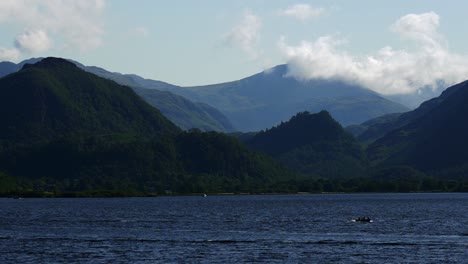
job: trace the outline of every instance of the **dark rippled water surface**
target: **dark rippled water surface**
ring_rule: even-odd
[[[234,263],[238,262],[295,263],[468,263],[468,194],[344,194],[337,195],[222,196],[94,199],[0,199],[0,263]],[[360,216],[369,216],[374,219],[374,223],[354,223],[349,220]]]

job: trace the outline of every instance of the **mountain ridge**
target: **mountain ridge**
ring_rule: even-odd
[[[298,113],[289,120],[267,130],[262,131],[251,137],[245,139],[245,142],[251,149],[262,152],[271,156],[289,168],[304,176],[311,177],[336,178],[361,177],[367,174],[368,164],[363,150],[357,141],[341,127],[339,123],[333,119],[327,111],[322,111],[314,114],[307,112]]]
[[[343,125],[358,124],[384,114],[409,111],[407,107],[389,100],[375,92],[359,86],[336,80],[322,80],[300,81],[287,75],[288,71],[287,65],[283,64],[239,80],[202,86],[181,87],[157,80],[146,79],[134,74],[113,73],[95,66],[85,66],[76,62],[81,67],[102,77],[106,77],[125,85],[153,90],[167,91],[184,97],[190,100],[200,109],[195,116],[195,120],[217,120],[212,126],[218,131],[229,132],[236,130],[245,132],[256,131],[274,126],[288,119],[295,114],[302,111],[318,112],[322,110],[327,110]],[[175,122],[184,128],[190,128],[174,117],[187,115],[183,113],[171,113],[164,111],[167,116],[171,116]],[[150,101],[156,107],[162,107]],[[217,109],[221,111],[213,116]],[[172,101],[181,101],[180,99],[176,100],[172,97]],[[210,105],[215,108],[207,110]],[[219,121],[217,117],[223,117]]]
[[[115,72],[111,72],[96,66],[86,66],[78,62],[72,61],[79,67],[87,71],[102,77],[113,80],[120,84],[129,86],[149,103],[160,110],[166,116],[183,129],[189,129],[196,128],[207,131],[231,132],[235,130],[229,119],[226,117],[217,109],[208,104],[194,102],[182,96],[161,88],[167,86],[178,87],[162,81],[149,80],[134,74],[124,74]],[[149,82],[150,87],[146,87]]]
[[[403,105],[390,101],[377,93],[365,88],[336,80],[323,80],[299,81],[294,78],[287,76],[287,65],[279,65],[266,71],[235,81],[203,86],[177,87],[168,86],[166,89],[182,95],[193,100],[207,103],[214,106],[224,112],[233,123],[235,127],[244,132],[257,131],[271,127],[280,123],[298,112],[305,111],[316,112],[327,110],[343,125],[359,123],[386,113],[403,112],[409,109]]]
[[[58,58],[48,58],[34,64],[25,64],[21,70],[0,79],[0,107],[3,121],[0,135],[2,139],[20,137],[34,139],[49,139],[61,134],[70,134],[80,132],[91,134],[115,132],[132,133],[139,135],[154,134],[154,135],[179,133],[179,129],[163,116],[160,112],[149,105],[133,92],[113,82],[82,71],[72,63]],[[75,98],[90,98],[85,100],[75,100]],[[109,113],[109,109],[118,109]],[[112,118],[107,117],[112,114]]]
[[[468,125],[462,120],[468,113],[468,80],[448,88],[438,97],[425,102],[411,114],[418,116],[406,124],[389,132],[370,145],[368,149],[368,156],[373,163],[379,166],[390,166],[401,165],[410,166],[433,175],[464,176],[468,171],[468,142],[465,137],[468,132]]]
[[[400,128],[422,117],[431,111],[458,90],[462,86],[458,85],[454,85],[444,90],[440,96],[425,101],[417,108],[411,111],[399,114],[391,114],[369,120],[359,125],[349,128],[350,132],[354,129],[355,133],[353,133],[359,141],[363,142],[370,143],[382,137],[386,134],[392,131]]]
[[[94,66],[85,66],[77,61],[67,60],[72,62],[82,69],[102,77],[113,80],[120,84],[129,86],[149,103],[158,109],[167,117],[183,129],[189,129],[196,128],[207,131],[231,132],[235,130],[231,123],[222,113],[212,106],[202,103],[193,102],[183,97],[167,91],[161,91],[154,89],[145,89],[141,87],[141,83],[145,83],[145,79],[136,75],[130,75],[110,72],[102,68]],[[0,77],[2,77],[20,70],[26,64],[35,64],[44,58],[32,58],[16,64],[9,62],[0,62]],[[161,85],[171,85],[163,82],[155,81],[155,83],[161,83]],[[152,88],[155,88],[153,84]]]

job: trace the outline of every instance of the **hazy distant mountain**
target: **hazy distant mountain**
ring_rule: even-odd
[[[264,72],[236,81],[218,84],[185,88],[169,86],[159,87],[182,95],[192,100],[206,103],[212,105],[226,114],[236,128],[242,131],[256,131],[276,125],[298,112],[305,111],[315,112],[326,110],[338,121],[344,125],[356,124],[387,113],[404,112],[409,110],[407,107],[389,100],[374,92],[364,88],[339,81],[327,80],[298,81],[294,78],[286,77],[287,71],[287,65],[280,65]]]
[[[233,126],[227,117],[217,109],[205,103],[193,102],[179,95],[169,92],[169,90],[175,90],[179,87],[163,82],[159,81],[148,80],[133,74],[126,74],[114,73],[98,67],[92,66],[85,66],[76,62],[75,63],[80,67],[87,71],[102,77],[116,81],[117,83],[131,87],[144,99],[149,103],[160,110],[164,115],[180,127],[184,129],[198,128],[204,131],[208,131],[231,132],[235,130]]]
[[[388,114],[374,118],[360,124],[350,125],[344,129],[349,132],[355,136],[355,138],[362,142],[366,143],[370,143],[383,136],[390,131],[400,127],[407,123],[411,119],[399,119],[404,114],[400,113],[395,113],[391,114]]]
[[[6,62],[0,62],[0,77],[2,77],[17,71],[20,69],[20,68],[21,67],[14,63],[5,61]]]
[[[357,177],[366,175],[368,166],[366,156],[360,145],[351,135],[344,131],[340,124],[333,119],[327,111],[321,111],[320,113],[312,114],[305,112],[300,113],[291,118],[290,120],[268,130],[257,133],[255,136],[245,139],[247,145],[253,149],[268,154],[288,167],[294,170],[302,175],[329,178]]]
[[[6,61],[0,62],[0,78],[20,70],[23,66],[25,64],[33,64],[43,59],[41,58],[30,58],[32,59],[25,60],[17,64],[10,62]]]
[[[166,83],[158,81],[149,81],[136,75],[126,75],[118,73],[113,73],[101,68],[92,66],[85,66],[77,62],[72,61],[81,68],[87,71],[102,77],[113,80],[120,84],[130,86],[149,103],[158,109],[168,118],[183,129],[199,128],[203,131],[210,131],[229,132],[234,131],[232,124],[220,111],[215,108],[203,103],[195,103],[179,95],[166,91],[162,92],[158,89],[161,87],[166,87],[162,90],[167,90],[167,86],[172,86],[174,90],[177,87]],[[0,62],[0,77],[19,71],[24,64],[33,64],[43,59],[41,58],[33,58],[16,64],[9,62]],[[152,89],[143,89],[144,85]]]
[[[421,103],[436,97],[440,96],[447,86],[443,80],[437,83],[436,87],[423,87],[411,93],[407,94],[386,95],[385,97],[393,101],[404,105],[412,109],[419,107]]]
[[[195,103],[183,97],[167,91],[162,91],[137,87],[133,87],[133,90],[143,98],[147,102],[157,108],[168,118],[183,129],[188,129],[197,128],[203,131],[209,131],[228,132],[235,131],[230,121],[220,111],[215,108],[203,103]]]
[[[466,120],[468,113],[468,80],[447,89],[437,98],[432,99],[422,104],[418,109],[402,115],[387,125],[395,128],[369,146],[368,155],[372,162],[379,166],[410,166],[423,171],[432,175],[445,176],[468,176],[468,124]]]

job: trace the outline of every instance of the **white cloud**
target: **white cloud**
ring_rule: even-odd
[[[325,8],[315,8],[308,4],[297,4],[292,6],[291,6],[284,10],[280,11],[280,14],[284,16],[290,16],[302,21],[306,21],[315,18],[322,16],[325,12]]]
[[[434,12],[428,12],[430,13],[418,14],[409,14],[402,17],[393,24],[390,29],[404,37],[405,37],[428,44],[438,44],[442,38],[437,31],[439,26],[440,17]],[[435,40],[439,40],[436,43]]]
[[[102,23],[100,18],[105,5],[105,0],[2,0],[0,3],[0,24],[14,25],[21,28],[36,29],[41,30],[28,30],[24,32],[19,32],[15,44],[20,47],[22,51],[37,52],[45,51],[53,46],[53,40],[58,39],[63,42],[64,47],[86,51],[98,47],[102,42],[102,37],[104,32]]]
[[[150,35],[150,31],[147,28],[143,27],[137,27],[133,29],[133,33],[138,36],[144,37],[148,37]]]
[[[37,53],[48,50],[51,46],[51,41],[48,36],[46,32],[42,30],[36,30],[34,31],[30,30],[26,30],[15,38],[15,47],[22,51],[29,53]]]
[[[20,55],[20,51],[16,49],[7,49],[0,47],[0,61],[8,61],[15,62],[19,59]]]
[[[237,25],[230,30],[224,37],[225,41],[232,45],[238,46],[239,47],[250,56],[250,59],[255,60],[259,58],[259,52],[257,46],[259,39],[259,34],[262,24],[261,19],[253,14],[249,11],[245,11],[242,21]]]
[[[280,39],[279,46],[289,64],[289,74],[299,79],[313,79],[317,78],[330,79],[339,79],[359,84],[386,95],[414,93],[423,87],[437,88],[438,82],[443,81],[449,85],[468,79],[468,56],[453,53],[448,49],[444,39],[437,30],[439,25],[439,16],[435,13],[430,13],[406,15],[395,22],[390,28],[401,36],[414,41],[418,47],[415,51],[399,50],[388,46],[382,48],[375,53],[364,56],[356,56],[348,53],[342,48],[345,41],[332,36],[324,36],[312,41],[302,41],[299,45],[291,46],[287,44],[285,38]]]

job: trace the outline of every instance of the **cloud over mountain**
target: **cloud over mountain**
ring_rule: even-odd
[[[312,41],[303,41],[297,45],[289,45],[285,37],[282,37],[278,44],[289,66],[289,74],[299,79],[339,79],[359,84],[381,93],[389,95],[396,94],[407,94],[415,92],[423,87],[435,89],[441,81],[448,85],[456,83],[468,78],[468,56],[451,52],[444,37],[438,31],[440,20],[439,15],[433,12],[419,14],[409,14],[402,17],[390,26],[390,29],[401,37],[413,42],[417,48],[413,50],[395,49],[389,46],[384,47],[376,52],[363,56],[357,56],[349,53],[343,47],[347,40],[328,35],[320,37]]]

